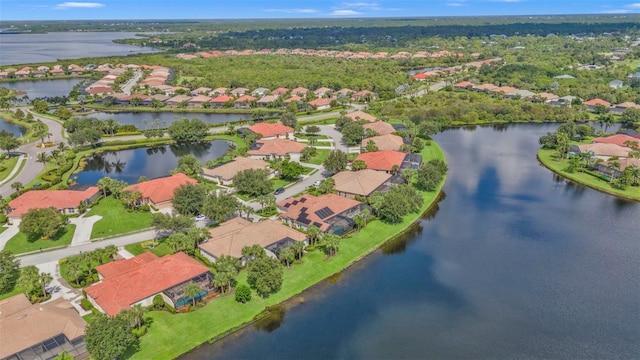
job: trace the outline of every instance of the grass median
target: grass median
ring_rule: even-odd
[[[42,250],[53,247],[69,245],[71,243],[76,226],[73,224],[63,226],[54,238],[47,240],[38,239],[36,240],[30,240],[24,233],[19,232],[8,241],[4,248],[14,254],[18,254],[35,251]]]
[[[149,333],[140,339],[140,351],[130,355],[132,359],[172,359],[206,342],[219,337],[251,321],[267,307],[283,302],[328,277],[343,270],[379,247],[386,242],[401,234],[420,218],[425,211],[435,202],[445,180],[435,192],[421,192],[424,202],[419,212],[406,216],[399,224],[389,224],[378,221],[371,222],[360,232],[351,234],[341,242],[338,255],[328,259],[325,254],[318,250],[305,254],[302,264],[295,265],[290,269],[284,271],[284,279],[281,290],[265,299],[255,294],[250,302],[245,304],[237,303],[232,296],[225,296],[214,300],[204,307],[194,312],[179,314],[153,311],[149,315],[152,324],[149,329]],[[433,159],[444,159],[444,152],[434,143],[424,149],[421,154],[426,161]],[[238,279],[238,284],[246,284],[246,271],[242,271]],[[181,334],[190,334],[182,337]]]

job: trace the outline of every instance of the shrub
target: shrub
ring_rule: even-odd
[[[85,298],[83,298],[80,303],[81,307],[85,310],[90,310],[94,307],[93,306],[89,300]]]
[[[316,247],[314,245],[310,245],[306,247],[305,250],[307,252],[312,252],[316,250]]]
[[[138,207],[138,210],[141,212],[150,212],[150,206],[148,205],[142,205]]]
[[[155,296],[154,297],[152,301],[153,307],[156,309],[161,309],[165,307],[165,302],[162,296],[162,295],[159,294]]]
[[[0,224],[3,224],[7,222],[7,216],[2,213],[0,213]]]
[[[251,290],[247,285],[241,284],[243,285],[239,285],[236,289],[235,295],[235,299],[237,302],[244,303],[249,302],[251,299]]]
[[[134,328],[133,330],[132,328],[132,333],[137,337],[139,338],[146,334],[147,330],[147,329],[146,325],[142,325],[139,329]]]

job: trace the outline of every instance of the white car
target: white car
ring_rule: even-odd
[[[315,182],[314,180],[313,186],[317,187],[320,186],[321,182],[320,180],[316,180]]]
[[[204,215],[199,215],[195,217],[195,220],[198,221],[203,221],[207,220],[207,217]]]

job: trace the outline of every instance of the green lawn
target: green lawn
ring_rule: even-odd
[[[604,192],[640,201],[640,187],[636,187],[628,186],[623,190],[616,188],[606,181],[584,172],[578,172],[570,173],[566,171],[569,163],[568,159],[559,159],[556,150],[542,149],[538,153],[539,160],[548,168],[557,174],[584,185]]]
[[[303,132],[296,135],[297,138],[304,139],[309,139],[313,138],[317,140],[321,140],[329,139],[329,137],[325,135],[320,135],[318,134],[314,135],[310,135]],[[316,145],[318,145],[317,142]]]
[[[419,213],[408,215],[401,223],[392,225],[376,221],[371,223],[363,230],[350,236],[342,241],[338,256],[328,259],[320,250],[306,254],[302,264],[293,266],[290,270],[285,270],[282,288],[279,292],[264,299],[254,293],[251,301],[246,304],[238,304],[231,295],[215,299],[206,306],[194,312],[173,315],[166,312],[155,311],[148,314],[152,321],[148,334],[140,339],[140,351],[131,355],[131,359],[147,359],[152,358],[171,359],[205,342],[221,336],[251,320],[259,314],[268,306],[272,306],[300,293],[314,284],[342,270],[352,263],[362,258],[390,239],[402,233],[426,211],[436,199],[440,189],[444,184],[444,180],[437,192],[422,192],[424,203]],[[444,159],[444,155],[438,145],[434,144],[422,151],[425,161],[434,158]],[[238,279],[239,284],[246,283],[246,271],[242,271]],[[182,336],[180,341],[174,341],[180,334],[189,334],[189,336]]]
[[[292,182],[288,180],[280,179],[279,177],[275,177],[269,180],[272,182],[273,186],[272,185],[273,190],[277,189],[281,187],[284,187],[292,183]]]
[[[173,250],[166,244],[166,242],[161,240],[161,241],[156,242],[156,246],[152,249],[148,248],[143,248],[140,243],[129,244],[124,246],[127,251],[136,256],[148,251],[149,251],[160,257],[165,255],[174,254]]]
[[[7,227],[4,226],[0,226],[0,234],[7,230]]]
[[[328,156],[331,150],[327,149],[316,149],[316,155],[306,161],[307,162],[311,164],[320,165],[321,165]]]
[[[1,161],[0,164],[0,181],[2,181],[6,179],[13,170],[17,164],[19,157],[20,156],[12,156],[7,159]]]
[[[125,209],[124,205],[118,200],[110,196],[100,200],[98,204],[94,205],[86,216],[99,215],[104,217],[94,224],[91,235],[91,239],[94,239],[128,232],[148,228],[151,226],[152,214],[148,212],[131,212]]]
[[[57,236],[49,240],[42,240],[40,239],[32,241],[28,240],[25,234],[20,232],[10,239],[6,244],[4,249],[11,251],[13,254],[17,254],[45,249],[58,246],[64,246],[70,244],[76,227],[74,224],[70,224],[63,227],[59,232]]]

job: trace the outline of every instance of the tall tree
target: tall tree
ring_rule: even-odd
[[[265,298],[279,290],[282,284],[283,278],[283,266],[278,260],[270,257],[262,257],[257,259],[256,259],[248,270],[247,281],[250,286],[261,296]]]
[[[20,260],[15,258],[15,257],[10,251],[6,250],[2,250],[0,253],[0,294],[4,294],[12,291],[19,277],[20,273]]]
[[[323,163],[326,170],[332,173],[336,173],[342,171],[346,169],[348,159],[347,154],[339,150],[332,150],[327,157]]]
[[[178,165],[176,169],[172,170],[172,173],[182,173],[190,177],[195,178],[201,173],[202,169],[202,165],[194,155],[188,154],[179,157],[178,161]]]
[[[235,214],[238,208],[239,204],[238,200],[232,194],[218,193],[214,193],[207,196],[203,204],[202,213],[212,221],[218,223],[225,221],[228,218]]]
[[[268,179],[268,173],[263,169],[247,169],[237,173],[233,180],[234,186],[238,192],[246,194],[252,197],[268,194],[272,191],[272,184]]]
[[[135,336],[132,332],[130,322],[121,316],[117,316],[112,318],[105,314],[99,313],[93,317],[86,329],[84,337],[87,349],[94,360],[111,360],[121,357],[129,347],[133,345],[137,340]]]
[[[55,236],[63,225],[62,215],[53,207],[48,208],[34,209],[27,210],[27,213],[23,216],[19,226],[21,231],[30,239],[45,238],[49,239]]]
[[[190,142],[201,141],[208,135],[208,124],[197,118],[190,119],[188,118],[184,118],[173,122],[169,127],[168,130],[169,135],[177,142]]]
[[[195,307],[196,299],[196,297],[202,290],[199,285],[193,282],[191,282],[185,286],[183,290],[185,296],[191,298],[192,302],[192,306]]]
[[[173,207],[180,215],[189,215],[194,216],[200,214],[206,195],[206,188],[200,184],[183,184],[174,190],[172,201]]]
[[[290,112],[286,112],[281,116],[280,121],[283,125],[288,126],[295,129],[298,123],[295,114],[294,114]]]

